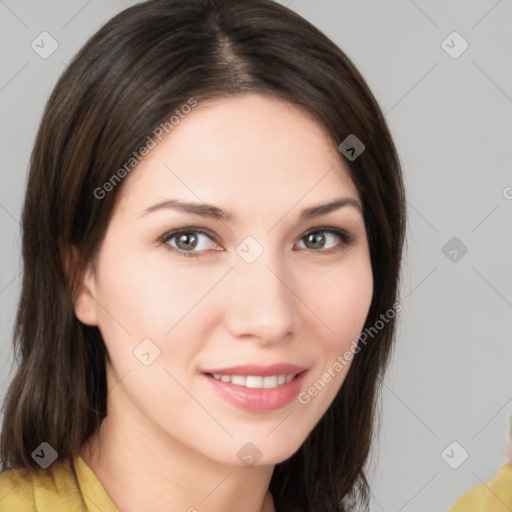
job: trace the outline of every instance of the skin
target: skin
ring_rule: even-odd
[[[274,511],[268,488],[274,466],[296,452],[335,398],[351,365],[345,367],[305,406],[296,400],[272,412],[245,411],[225,401],[205,383],[200,369],[287,362],[308,367],[301,391],[307,391],[347,349],[363,328],[372,297],[373,285],[368,242],[361,210],[349,205],[315,218],[299,220],[301,210],[343,198],[361,201],[337,148],[318,122],[302,109],[272,97],[253,94],[201,102],[161,141],[126,179],[97,256],[84,273],[74,309],[81,322],[99,327],[107,347],[108,415],[99,430],[84,447],[81,454],[122,512],[148,511]],[[233,220],[207,218],[164,207],[143,215],[144,210],[169,198],[214,205],[232,213]],[[212,237],[198,233],[198,246],[191,251],[200,257],[182,257],[176,237],[164,243],[158,239],[172,230],[189,227],[208,229]],[[134,356],[134,349],[148,337],[160,349],[160,356],[147,367]],[[264,250],[252,264],[238,255],[235,248],[248,236],[252,236]],[[353,240],[347,245],[341,237],[318,230],[326,241],[318,245],[303,236],[312,229],[327,227],[346,231]],[[236,454],[247,442],[254,443],[262,457],[253,467],[244,466]]]

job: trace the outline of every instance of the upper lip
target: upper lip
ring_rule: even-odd
[[[242,365],[219,369],[204,370],[203,373],[219,375],[257,376],[289,375],[291,374],[296,375],[306,370],[306,367],[287,363],[279,363],[265,366],[261,365]]]

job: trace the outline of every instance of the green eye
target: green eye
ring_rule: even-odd
[[[218,247],[214,235],[204,229],[190,227],[168,232],[158,240],[170,250],[185,257],[198,257],[212,249],[212,245]],[[324,254],[329,254],[341,250],[352,243],[353,239],[346,231],[334,228],[325,228],[316,228],[303,235],[298,242],[300,248]]]
[[[309,232],[302,237],[299,243],[304,241],[304,248],[319,252],[323,252],[330,253],[349,245],[352,241],[351,237],[344,231],[332,228],[317,228],[314,230]]]
[[[166,244],[170,249],[186,257],[188,256],[199,257],[200,253],[208,250],[208,240],[213,241],[212,237],[205,230],[191,229],[182,229],[173,231],[163,236],[161,242]]]

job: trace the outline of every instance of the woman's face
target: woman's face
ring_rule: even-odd
[[[157,443],[181,444],[211,459],[230,465],[279,463],[295,453],[333,401],[349,370],[350,360],[343,355],[352,348],[364,325],[372,297],[373,284],[368,244],[358,193],[336,148],[316,121],[297,107],[270,97],[253,94],[199,103],[140,163],[127,177],[93,267],[88,268],[76,307],[77,316],[85,323],[99,326],[110,358],[107,367],[118,405],[114,412]]]

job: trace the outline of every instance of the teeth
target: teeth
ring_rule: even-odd
[[[220,381],[250,388],[265,389],[270,389],[275,388],[291,381],[296,376],[293,374],[287,374],[268,376],[256,376],[222,375],[212,374],[213,378]]]
[[[278,383],[278,376],[266,376],[262,378],[262,387],[267,388],[273,388],[277,387]]]
[[[246,377],[242,376],[232,376],[231,379],[231,383],[234,384],[238,385],[245,386],[246,381]]]
[[[245,386],[249,388],[262,388],[263,386],[263,377],[252,376],[248,376],[245,380]]]

